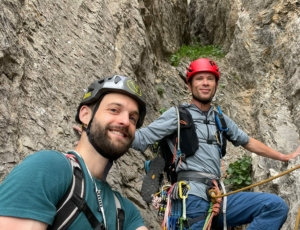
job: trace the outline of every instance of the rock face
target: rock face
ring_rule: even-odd
[[[95,79],[116,74],[128,75],[137,80],[147,97],[148,109],[145,126],[154,120],[162,109],[190,100],[190,96],[181,77],[189,61],[184,59],[176,69],[169,64],[169,57],[182,45],[196,39],[204,44],[220,45],[227,54],[224,59],[216,59],[220,66],[222,75],[215,103],[220,104],[224,112],[240,125],[247,133],[283,153],[293,152],[299,144],[300,112],[300,51],[300,2],[291,0],[283,1],[237,1],[197,0],[185,1],[169,0],[161,1],[139,0],[109,1],[99,0],[55,1],[1,0],[0,5],[0,93],[2,100],[0,104],[0,181],[18,163],[26,156],[40,149],[55,149],[61,151],[72,149],[77,138],[72,129],[76,110],[85,88]],[[140,210],[149,229],[160,229],[156,210],[146,204],[140,196],[141,179],[144,174],[143,160],[153,157],[148,149],[144,154],[131,149],[127,154],[117,161],[111,171],[109,180],[112,186],[133,201]],[[274,193],[284,198],[290,208],[289,216],[282,229],[294,229],[300,198],[298,192],[300,188],[299,169],[285,176],[254,189]],[[259,181],[298,165],[300,158],[286,163],[260,157],[253,154],[253,179]],[[244,153],[250,154],[241,148],[230,146],[226,157],[229,162]],[[162,89],[164,94],[157,93]]]

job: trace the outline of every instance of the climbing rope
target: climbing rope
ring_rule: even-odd
[[[294,230],[298,230],[299,223],[300,215],[300,206],[298,210],[298,215],[297,216]]]
[[[218,195],[211,193],[208,194],[212,197],[210,198],[220,198],[234,194],[242,191],[249,190],[249,189],[263,184],[273,180],[289,173],[295,170],[300,168],[300,165],[297,165],[297,166],[279,174],[275,176],[271,177],[267,179],[256,183],[246,187],[224,194],[220,194]]]
[[[295,167],[285,171],[277,175],[251,185],[234,191],[224,194],[219,194],[212,191],[210,189],[208,193],[211,198],[212,199],[223,198],[223,197],[231,195],[242,191],[249,190],[249,189],[263,184],[273,180],[289,173],[295,170],[300,168],[300,165],[295,166]],[[298,213],[294,230],[298,230],[300,215],[300,208],[299,206]]]
[[[204,225],[203,230],[210,230],[213,218],[214,217],[218,215],[220,211],[220,208],[222,200],[221,198],[211,198],[210,208],[209,208],[207,217]],[[217,183],[216,180],[212,180],[213,185],[214,184],[213,188],[209,190],[209,194],[214,194],[217,196],[221,195],[221,191],[220,191]]]

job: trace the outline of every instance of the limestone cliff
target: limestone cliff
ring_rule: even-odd
[[[153,0],[75,0],[71,1],[61,0],[54,1],[28,0],[0,0],[0,129],[0,181],[18,163],[26,156],[37,150],[46,148],[64,151],[73,148],[76,137],[72,129],[76,109],[85,88],[93,80],[118,73],[130,76],[138,81],[147,96],[148,110],[145,126],[159,116],[159,110],[190,99],[186,86],[181,77],[189,61],[184,59],[177,68],[170,65],[169,58],[181,45],[197,40],[205,44],[220,45],[227,54],[225,58],[216,60],[221,66],[221,83],[214,102],[221,105],[223,110],[249,134],[283,153],[289,153],[299,145],[300,112],[300,19],[300,4],[298,0],[255,1],[235,0],[222,1],[214,0],[195,0],[187,1],[167,0],[163,1]],[[112,186],[133,201],[141,211],[149,229],[160,229],[160,225],[157,221],[157,212],[140,198],[141,180],[144,173],[143,161],[151,157],[150,150],[143,153],[131,150],[116,162],[109,179]],[[295,172],[255,189],[275,193],[284,198],[290,208],[288,219],[282,229],[293,229],[299,205],[300,190],[299,171]],[[300,159],[285,163],[259,157],[253,154],[253,176],[256,182],[299,164]],[[230,162],[246,151],[229,145],[229,153],[226,158]],[[165,93],[160,96],[157,91],[158,87],[164,89]]]

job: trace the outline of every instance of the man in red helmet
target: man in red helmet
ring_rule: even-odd
[[[220,181],[221,174],[220,167],[221,158],[219,140],[217,135],[219,131],[216,124],[214,107],[210,104],[216,92],[220,75],[219,68],[215,62],[206,58],[200,58],[190,63],[186,75],[186,79],[188,87],[192,94],[192,99],[190,103],[185,103],[181,106],[185,107],[191,115],[196,128],[196,131],[199,142],[199,147],[192,155],[183,160],[177,155],[178,163],[176,166],[177,178],[177,185],[181,186],[183,181],[189,185],[188,197],[186,201],[186,214],[184,224],[184,229],[202,229],[204,225],[210,205],[210,199],[207,195],[207,188],[212,185],[212,180]],[[227,226],[238,226],[249,223],[248,230],[252,229],[275,230],[280,228],[286,219],[288,211],[288,207],[284,201],[277,195],[267,193],[249,192],[242,192],[229,196],[227,200],[226,219],[223,223],[224,215],[220,214],[217,221],[220,227],[227,223]],[[149,125],[136,131],[134,141],[131,146],[136,150],[145,151],[149,144],[153,144],[157,141],[172,134],[177,131],[178,123],[178,118],[176,110],[173,106],[157,119]],[[300,146],[296,151],[289,154],[283,154],[265,145],[259,141],[249,136],[243,131],[227,116],[223,115],[228,129],[226,132],[226,139],[231,142],[235,146],[241,146],[250,151],[262,156],[285,162],[296,157],[300,154]],[[160,171],[163,169],[162,162],[155,158],[150,165],[149,172],[153,174],[151,178],[147,173],[146,179],[152,180],[157,174],[153,173],[155,169]],[[145,201],[149,202],[149,198],[155,186],[149,188],[142,187],[142,195]],[[174,209],[170,211],[169,221],[164,220],[167,229],[171,228]],[[172,151],[175,144],[171,140],[167,143]],[[173,199],[179,193],[173,192]],[[180,217],[175,222],[179,223]],[[175,183],[173,190],[177,187]]]

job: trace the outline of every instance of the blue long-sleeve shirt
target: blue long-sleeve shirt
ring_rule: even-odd
[[[199,143],[199,147],[193,156],[191,156],[186,159],[186,163],[182,162],[177,168],[177,172],[184,170],[188,170],[211,174],[218,178],[221,176],[220,165],[220,158],[219,147],[216,143],[216,139],[215,135],[218,130],[215,121],[215,113],[212,105],[207,113],[200,110],[193,104],[189,104],[185,103],[184,106],[186,106],[192,116],[195,125]],[[147,148],[149,144],[153,144],[157,141],[177,131],[178,122],[177,113],[175,107],[172,107],[164,113],[157,119],[147,126],[136,131],[135,138],[132,144],[132,148],[143,151]],[[235,146],[246,145],[249,141],[249,136],[243,131],[229,118],[223,114],[228,128],[227,135],[230,142]],[[206,187],[204,184],[196,182],[190,182],[191,189],[188,194],[197,195],[207,200],[206,191]],[[171,140],[167,142],[172,151],[174,147]],[[211,141],[213,144],[207,143],[207,140]],[[208,121],[210,122],[203,122]]]

